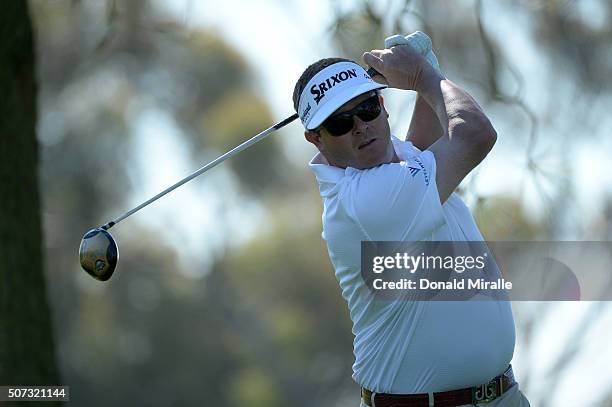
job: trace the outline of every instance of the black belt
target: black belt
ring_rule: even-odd
[[[454,407],[463,405],[488,403],[498,398],[516,383],[511,366],[502,374],[496,377],[487,383],[477,386],[456,390],[432,393],[412,394],[392,394],[376,393],[364,388],[361,389],[361,396],[366,405],[374,407]]]

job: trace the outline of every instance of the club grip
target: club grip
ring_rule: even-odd
[[[371,67],[369,67],[366,72],[370,77],[374,77],[376,75],[381,75],[382,77],[382,74],[381,74],[373,68]]]

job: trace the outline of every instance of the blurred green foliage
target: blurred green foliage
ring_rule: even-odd
[[[534,240],[543,235],[543,225],[531,217],[527,216],[523,207],[516,199],[509,196],[497,196],[492,198],[480,201],[474,210],[473,215],[485,240],[516,240],[523,241]]]
[[[265,102],[250,85],[252,72],[242,56],[211,31],[191,30],[161,16],[151,2],[139,1],[133,3],[107,2],[105,7],[91,3],[32,1],[38,33],[39,71],[42,85],[41,104],[42,185],[46,241],[46,262],[57,330],[60,365],[65,383],[71,386],[71,399],[77,405],[180,405],[259,406],[309,405],[314,400],[336,400],[335,389],[350,377],[351,353],[350,323],[320,236],[318,196],[310,178],[290,177],[283,173],[288,164],[276,138],[271,137],[224,165],[222,171],[240,182],[224,184],[223,188],[241,188],[244,199],[264,202],[278,218],[270,217],[270,228],[240,247],[230,245],[212,261],[204,277],[194,278],[186,270],[206,267],[202,264],[181,261],[175,245],[171,246],[157,232],[133,220],[126,238],[119,231],[120,243],[130,254],[121,258],[117,275],[105,285],[91,280],[80,271],[75,260],[77,242],[84,231],[129,205],[133,184],[143,177],[131,164],[139,146],[134,145],[135,125],[149,108],[165,111],[180,130],[180,142],[188,146],[188,157],[194,168],[273,124],[273,118]],[[294,221],[296,210],[305,216]]]
[[[91,2],[31,0],[33,18],[36,24],[40,89],[39,135],[42,159],[41,173],[46,267],[53,306],[60,365],[65,384],[70,385],[73,404],[93,406],[124,405],[168,406],[212,404],[229,407],[338,405],[358,402],[357,388],[350,378],[352,363],[350,321],[321,237],[321,204],[311,175],[293,169],[281,148],[282,133],[269,138],[218,168],[226,177],[216,184],[203,184],[218,197],[236,193],[238,203],[222,201],[215,228],[226,229],[230,209],[241,211],[245,218],[260,217],[255,236],[237,243],[228,235],[217,248],[209,265],[185,257],[180,247],[190,242],[168,240],[154,227],[133,217],[120,236],[124,252],[117,274],[106,285],[88,279],[75,261],[79,239],[86,230],[131,206],[138,181],[147,177],[131,164],[142,146],[134,145],[142,113],[164,111],[179,134],[176,142],[187,147],[189,167],[197,167],[277,121],[253,84],[254,74],[247,60],[215,32],[192,28],[167,15],[156,3],[144,0]],[[518,92],[510,92],[502,84],[516,69],[504,53],[504,45],[490,35],[478,2],[449,5],[444,1],[404,1],[394,14],[365,0],[345,10],[332,1],[335,15],[329,32],[340,53],[357,59],[364,49],[379,48],[385,35],[422,29],[433,36],[444,71],[475,88],[477,99],[488,103],[487,108],[509,116],[526,115],[517,132],[530,133],[524,124],[537,116],[521,100],[521,79],[517,76]],[[527,218],[517,197],[481,200],[475,215],[487,238],[535,238],[552,232],[554,225]],[[543,7],[530,11],[534,33],[569,13]],[[558,194],[549,208],[552,220],[563,217],[568,195]],[[543,37],[554,54],[566,45],[557,39],[592,38],[570,35]],[[502,6],[519,9],[532,6],[507,0]],[[168,221],[164,230],[172,233],[176,227]],[[601,64],[587,72],[605,72]],[[253,203],[260,205],[260,213],[248,208]],[[571,108],[586,109],[586,102]]]
[[[228,151],[242,142],[269,127],[274,123],[272,116],[260,96],[250,89],[241,88],[233,90],[226,89],[224,95],[217,100],[214,106],[204,112],[200,122],[200,133],[206,136],[205,142],[220,152]],[[242,182],[243,186],[251,193],[259,194],[270,193],[270,189],[278,188],[277,181],[282,180],[282,173],[287,164],[282,155],[278,143],[272,137],[259,143],[240,153],[240,158],[228,162]]]

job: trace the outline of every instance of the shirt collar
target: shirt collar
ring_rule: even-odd
[[[405,161],[409,159],[420,152],[410,141],[406,140],[402,140],[392,135],[392,142],[394,146],[395,151],[400,161]]]
[[[336,183],[345,175],[347,169],[342,168],[333,166],[329,164],[326,158],[319,152],[313,158],[310,162],[309,166],[314,173],[319,183],[323,182],[327,182]]]

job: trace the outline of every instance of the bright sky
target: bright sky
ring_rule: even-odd
[[[279,120],[292,114],[291,95],[295,81],[308,64],[319,58],[336,54],[322,30],[329,25],[330,17],[325,2],[309,1],[300,2],[224,0],[220,2],[184,0],[160,2],[188,26],[213,28],[250,60],[261,80],[258,86],[270,104],[274,115]],[[162,201],[147,209],[150,213],[147,219],[155,227],[166,232],[165,224],[170,222],[176,226],[171,241],[195,244],[187,250],[200,259],[220,247],[221,236],[211,234],[220,205],[239,200],[239,196],[231,196],[231,188],[223,188],[224,183],[232,182],[222,170],[216,168],[196,183],[191,183],[174,192],[174,199]],[[138,169],[150,175],[135,196],[148,198],[196,169],[184,166],[186,151],[174,142],[176,129],[171,118],[159,110],[144,111],[135,125],[137,149],[143,149]],[[612,353],[606,343],[612,321],[612,313],[608,310],[605,318],[590,326],[592,330],[586,343],[589,347],[577,364],[567,371],[566,381],[549,404],[557,406],[589,406],[589,399],[598,395],[598,389],[607,389],[612,378],[608,365],[612,359]],[[534,396],[544,394],[546,387],[536,388],[533,384],[546,383],[546,371],[558,353],[566,346],[562,338],[567,337],[591,304],[556,304],[556,311],[540,322],[529,355],[518,342],[514,360],[519,379],[529,365],[532,385],[529,389]],[[570,175],[576,179],[575,203],[585,221],[599,210],[602,197],[611,193],[612,171],[609,156],[612,151],[612,142],[602,137],[600,141],[582,143],[577,151],[571,151]],[[522,56],[516,65],[526,78],[525,95],[527,103],[536,109],[545,103],[546,91],[537,80],[548,67],[538,64],[537,52],[527,35],[526,22],[519,15],[499,17],[495,8],[487,6],[485,21],[496,21],[486,27],[498,38],[509,38],[506,53]],[[486,195],[518,190],[521,177],[514,175],[524,167],[521,154],[511,155],[526,140],[517,136],[509,121],[493,117],[500,139],[477,183],[478,190]],[[306,164],[315,151],[303,141],[299,124],[294,122],[289,130],[296,135],[286,141],[286,147]],[[256,232],[256,226],[237,212],[228,217],[228,233],[243,233],[243,239]],[[527,205],[535,213],[541,213],[538,186],[529,183]],[[147,157],[166,157],[164,162],[149,163]],[[403,134],[408,123],[395,127],[396,134]],[[515,304],[515,308],[528,312],[530,304]],[[213,195],[212,190],[222,190],[223,198]],[[262,208],[254,206],[249,210],[262,212]],[[202,241],[207,241],[207,248],[200,247]]]

